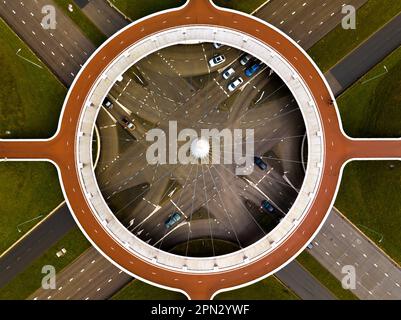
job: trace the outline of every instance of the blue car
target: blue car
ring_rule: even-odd
[[[247,77],[251,77],[253,75],[260,69],[262,64],[259,62],[258,62],[254,64],[245,70],[245,73]]]
[[[254,160],[255,165],[256,165],[262,170],[266,170],[268,166],[260,157],[256,157],[255,155]]]
[[[165,222],[165,227],[168,229],[175,225],[177,223],[181,220],[181,216],[180,213],[176,212],[173,213],[173,214],[169,216],[169,217]]]
[[[273,211],[274,213],[274,208],[267,200],[263,200],[261,204],[261,208],[268,212],[272,213]]]

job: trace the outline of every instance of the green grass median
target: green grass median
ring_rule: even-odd
[[[332,293],[340,300],[356,300],[357,298],[350,290],[346,290],[342,288],[341,282],[336,278],[325,268],[311,255],[305,251],[297,257],[297,261],[308,271],[321,283]]]
[[[401,137],[401,52],[401,48],[399,48],[371,70],[362,78],[337,99],[344,129],[347,134],[354,137]]]
[[[244,1],[232,0],[214,0],[215,3],[220,6],[240,11],[247,13],[251,13],[259,7],[264,3],[267,1],[265,0],[248,0]]]
[[[0,300],[21,299],[26,299],[39,288],[41,287],[42,278],[45,276],[42,272],[43,265],[51,265],[55,267],[57,273],[59,272],[73,261],[91,245],[89,243],[79,229],[76,227],[66,235],[57,243],[53,246],[42,256],[36,260],[24,271],[17,276],[13,280],[0,290]],[[67,251],[65,255],[59,258],[55,255],[60,249],[65,248]]]
[[[148,284],[134,278],[131,282],[118,292],[110,299],[115,300],[185,300],[186,296],[178,292],[167,290],[162,289]]]
[[[52,136],[56,131],[62,106],[66,91],[62,84],[57,80],[45,66],[4,22],[0,19],[0,66],[0,77],[1,81],[0,92],[0,138],[47,138]],[[31,228],[42,219],[63,200],[56,169],[52,164],[41,162],[0,162],[0,236],[2,240],[0,244],[0,254],[9,247]]]
[[[0,92],[0,138],[47,138],[53,135],[56,131],[60,114],[66,91],[62,84],[55,78],[47,68],[30,50],[5,23],[4,21],[0,19],[0,77],[1,81]]]
[[[181,6],[181,5],[185,4],[186,0],[162,0],[164,1],[156,0],[146,0],[148,1],[140,0],[114,0],[110,2],[125,14],[125,15],[133,20],[139,19],[147,15],[167,9]],[[214,1],[217,5],[233,9],[245,12],[250,13],[256,9],[267,0],[252,0],[246,1],[224,0],[216,0]]]
[[[274,277],[270,277],[255,284],[236,290],[222,293],[217,295],[215,299],[218,300],[295,300],[299,298]],[[151,300],[182,300],[187,298],[182,294],[177,292],[161,289],[147,284],[138,280],[134,280],[111,298],[114,300],[138,300],[142,299]]]
[[[81,10],[73,1],[67,0],[53,0],[58,6],[80,29],[89,39],[94,45],[99,46],[104,42],[107,38],[97,27]],[[68,5],[72,5],[73,11],[68,10]]]
[[[181,6],[181,5],[185,4],[186,0],[125,0],[113,0],[110,2],[128,17],[134,21],[139,19],[143,17],[159,11]]]
[[[396,261],[401,265],[401,240],[400,236],[401,224],[401,203],[400,199],[401,189],[401,161],[359,161],[348,164],[345,169],[335,206],[362,231]]]
[[[0,253],[4,252],[8,248],[23,235],[52,211],[63,199],[56,168],[52,164],[44,162],[0,162],[0,213]],[[44,192],[44,190],[49,190],[52,192]]]
[[[286,287],[274,276],[271,276],[267,278],[249,286],[244,287],[239,289],[218,294],[215,299],[218,300],[295,300],[299,299],[291,290]]]
[[[401,203],[400,199],[401,187],[401,163],[396,161],[392,162],[388,161],[359,161],[350,163],[346,166],[337,198],[335,203],[336,207],[373,241],[395,260],[401,264],[401,240],[399,236],[401,228]],[[401,48],[399,48],[371,70],[343,94],[339,97],[338,102],[344,130],[349,135],[355,137],[401,137]]]
[[[341,24],[336,27],[317,43],[308,51],[311,56],[323,71],[327,71],[360,44],[394,17],[401,12],[401,1],[384,0],[370,0],[357,10],[356,19],[356,29],[350,29],[346,30],[342,28]]]

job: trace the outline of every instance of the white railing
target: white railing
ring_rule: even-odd
[[[302,78],[286,59],[273,49],[260,41],[250,36],[246,36],[236,31],[219,27],[197,26],[187,26],[183,28],[174,28],[154,35],[131,46],[110,64],[94,86],[87,99],[85,110],[81,113],[80,124],[80,129],[83,134],[76,140],[77,150],[76,162],[84,165],[79,166],[81,183],[88,201],[94,214],[113,238],[134,255],[165,268],[195,273],[210,273],[234,268],[251,262],[267,254],[288,238],[303,220],[311,205],[313,198],[310,196],[316,193],[321,179],[324,153],[322,130],[319,114],[312,96]],[[279,225],[266,236],[248,247],[233,253],[217,257],[201,258],[185,257],[171,254],[151,246],[142,241],[126,229],[114,215],[107,205],[99,189],[91,160],[92,136],[96,119],[103,100],[119,76],[144,57],[168,46],[179,44],[198,42],[217,42],[243,50],[250,53],[268,65],[277,74],[282,78],[292,93],[302,113],[306,126],[308,142],[308,164],[303,185],[298,196],[289,212]]]

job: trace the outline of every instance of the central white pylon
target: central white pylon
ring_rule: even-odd
[[[195,138],[192,142],[190,147],[190,151],[192,156],[198,159],[203,159],[207,157],[208,157],[210,149],[210,145],[208,140],[204,138]]]

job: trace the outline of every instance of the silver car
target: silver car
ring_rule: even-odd
[[[225,80],[229,79],[235,72],[236,71],[232,68],[229,68],[225,70],[222,75]]]
[[[231,92],[235,91],[243,82],[244,80],[240,77],[228,85],[228,90]]]
[[[223,55],[218,55],[214,57],[209,61],[210,68],[211,66],[212,68],[218,65],[223,63],[225,60],[225,56]]]
[[[246,65],[252,58],[252,55],[248,54],[246,54],[242,56],[240,60],[240,64],[242,65]]]

